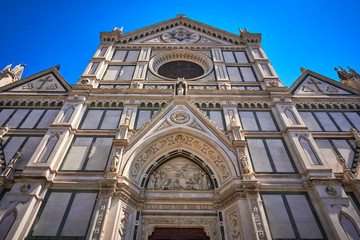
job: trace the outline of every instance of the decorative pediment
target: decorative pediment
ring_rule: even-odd
[[[291,86],[290,91],[295,95],[347,95],[356,94],[356,90],[353,89],[343,84],[331,79],[325,77],[319,74],[313,72],[309,70],[305,70],[296,82]]]
[[[224,132],[213,122],[207,117],[197,108],[194,105],[187,102],[177,103],[179,99],[175,99],[175,101],[169,103],[167,107],[163,109],[154,116],[138,130],[136,134],[130,139],[129,147],[134,144],[140,141],[140,139],[145,140],[151,137],[155,134],[159,133],[180,127],[185,129],[189,129],[189,131],[196,131],[202,134],[204,134],[213,139],[220,139],[230,150],[231,144],[230,140],[226,137]]]
[[[15,92],[56,92],[54,93],[61,92],[65,92],[70,90],[71,88],[64,78],[63,78],[58,71],[58,67],[53,67],[33,75],[25,78],[21,80],[5,86],[0,89],[0,91]]]
[[[196,41],[199,43],[220,43],[230,45],[245,45],[247,41],[240,40],[240,35],[231,33],[196,21],[188,18],[182,15],[180,15],[175,18],[171,19],[136,30],[127,33],[123,33],[118,31],[108,32],[102,32],[100,38],[102,42],[114,42],[122,44],[141,43],[159,43],[163,41],[165,43],[168,41],[176,40],[177,43],[186,43],[186,40]],[[181,32],[177,31],[181,28]],[[186,34],[191,34],[190,36]]]
[[[162,43],[183,44],[216,44],[229,45],[229,43],[225,41],[216,39],[215,38],[206,36],[206,35],[185,27],[178,27],[171,30],[167,30],[160,34],[153,37],[147,38],[141,42],[143,43],[156,44]],[[135,44],[139,41],[134,41]]]

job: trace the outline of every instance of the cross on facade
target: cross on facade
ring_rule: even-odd
[[[309,82],[308,80],[308,84],[312,84],[316,87],[319,92],[324,92],[319,88],[318,84],[322,84],[321,83],[320,81],[317,82],[312,78],[311,77]]]
[[[224,83],[219,86],[223,87],[226,91],[228,88],[229,87],[230,87],[228,84]]]
[[[42,88],[46,82],[52,82],[51,76],[47,76],[46,78],[38,80],[40,81],[38,82],[42,82],[42,84],[36,89],[42,89]]]

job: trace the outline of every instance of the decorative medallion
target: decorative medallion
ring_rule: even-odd
[[[335,196],[337,193],[337,191],[335,190],[336,189],[330,186],[327,186],[325,189],[327,193],[328,194],[332,196]]]
[[[171,117],[170,117],[173,122],[179,124],[183,124],[189,121],[190,117],[187,113],[183,112],[176,112],[172,114]]]
[[[181,29],[179,29],[172,32],[168,32],[163,34],[161,38],[162,38],[163,41],[170,43],[181,43],[185,44],[190,43],[194,43],[200,40],[200,36],[196,33],[191,32]]]

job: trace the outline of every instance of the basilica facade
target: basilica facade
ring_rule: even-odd
[[[6,66],[0,74],[0,239],[107,239],[111,240],[184,239],[238,240],[245,239],[360,239],[360,183],[359,179],[360,143],[360,76],[353,70],[336,69],[340,82],[303,68],[290,88],[283,85],[261,45],[261,34],[251,33],[246,29],[235,34],[192,20],[179,13],[175,18],[126,33],[120,28],[100,33],[100,43],[88,65],[75,85],[70,86],[61,75],[59,65],[25,78],[21,78],[25,65]]]

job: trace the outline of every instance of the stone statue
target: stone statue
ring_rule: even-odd
[[[175,86],[175,94],[178,95],[186,95],[187,89],[187,83],[186,83],[184,78],[178,78],[178,80]]]
[[[244,173],[249,173],[250,170],[249,169],[247,157],[244,155],[240,158],[241,166],[242,164],[242,169]]]
[[[117,151],[115,151],[115,153],[112,157],[110,169],[111,172],[115,172],[118,166],[120,158],[120,153]]]
[[[0,128],[0,139],[2,140],[5,135],[10,129],[9,125],[6,124],[5,126]]]

